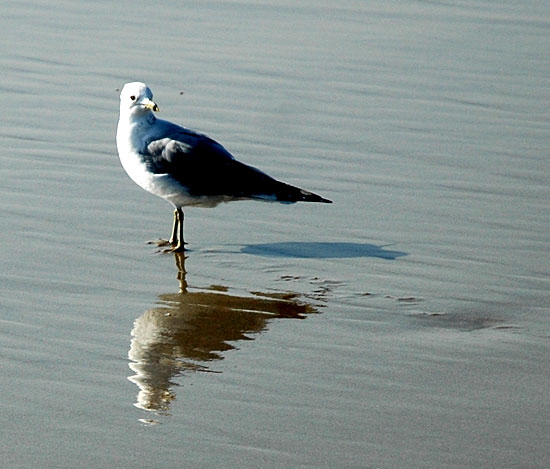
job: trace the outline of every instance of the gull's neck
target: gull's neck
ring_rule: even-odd
[[[137,126],[141,127],[146,126],[151,126],[156,120],[156,118],[152,111],[148,111],[144,112],[132,112],[128,113],[125,117],[130,126]],[[121,119],[123,115],[121,111]]]
[[[117,131],[117,143],[119,147],[127,147],[135,149],[139,151],[147,144],[141,136],[150,133],[150,132],[145,131],[154,125],[156,118],[152,111],[142,112],[130,112],[127,110],[121,110]]]

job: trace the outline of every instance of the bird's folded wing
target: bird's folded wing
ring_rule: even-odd
[[[168,174],[188,189],[190,195],[205,196],[216,196],[220,195],[238,198],[272,198],[277,201],[277,189],[284,184],[279,182],[257,169],[237,161],[224,147],[208,137],[197,134],[188,133],[182,139],[166,138],[150,142],[144,156],[148,169],[155,174]]]

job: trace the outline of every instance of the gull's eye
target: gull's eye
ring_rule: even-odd
[[[130,99],[133,101],[137,100],[136,99],[136,96],[132,95],[131,97],[130,95]]]

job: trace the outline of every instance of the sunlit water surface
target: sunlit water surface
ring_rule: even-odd
[[[3,105],[0,162],[1,284],[0,307],[2,464],[9,468],[46,467],[286,467],[546,467],[550,433],[548,418],[550,191],[550,109],[550,6],[542,2],[276,2],[236,2],[2,2],[0,87]],[[292,206],[246,202],[186,212],[187,256],[160,255],[146,241],[170,234],[171,206],[134,186],[120,166],[114,142],[120,86],[131,79],[149,83],[165,118],[210,134],[241,159],[279,178],[332,199],[333,205],[299,204]]]

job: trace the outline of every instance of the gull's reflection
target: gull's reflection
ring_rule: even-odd
[[[264,331],[269,321],[275,318],[303,318],[307,313],[317,312],[314,307],[300,300],[297,294],[290,293],[276,294],[261,294],[255,293],[250,296],[237,296],[227,293],[225,288],[218,287],[200,291],[188,291],[183,253],[175,253],[180,287],[180,293],[159,295],[159,304],[135,320],[129,354],[131,368],[136,374],[128,378],[140,388],[135,406],[143,409],[167,413],[175,396],[173,389],[177,384],[172,379],[186,372],[211,371],[206,364],[211,361],[223,359],[221,352],[233,349],[232,342],[251,339],[247,334]]]

